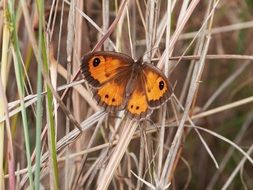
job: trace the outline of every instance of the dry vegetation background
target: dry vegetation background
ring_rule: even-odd
[[[80,0],[30,1],[2,0],[0,4],[1,67],[0,98],[0,189],[96,189],[231,189],[253,189],[253,55],[253,0],[175,0],[171,1],[159,0],[96,0],[84,1]],[[154,112],[151,118],[139,123],[127,119],[123,113],[105,113],[95,104],[89,87],[78,73],[82,55],[93,50],[107,50],[125,53],[136,59],[142,56],[156,65],[168,75],[174,91],[167,104]]]

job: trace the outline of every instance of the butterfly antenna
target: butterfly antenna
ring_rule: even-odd
[[[142,57],[143,57],[153,52],[155,50],[160,48],[158,47],[154,47],[150,50],[145,52]]]
[[[155,47],[150,50],[145,52],[142,56],[137,59],[137,61],[142,61],[145,56],[151,52],[156,49],[159,49],[159,47]]]

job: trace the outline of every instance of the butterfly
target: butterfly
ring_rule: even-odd
[[[169,99],[172,91],[167,77],[156,67],[150,63],[143,62],[142,58],[136,61],[129,56],[121,53],[106,51],[90,52],[83,56],[81,62],[81,70],[85,80],[92,86],[94,97],[99,105],[105,108],[106,111],[117,111],[125,109],[126,114],[132,119],[142,120],[149,116],[153,110],[158,108]]]

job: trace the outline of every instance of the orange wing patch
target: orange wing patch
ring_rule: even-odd
[[[113,78],[120,73],[125,71],[127,66],[129,66],[130,65],[124,62],[119,59],[110,57],[95,55],[94,56],[83,61],[84,62],[88,61],[87,62],[87,64],[83,64],[82,67],[82,71],[86,79],[92,86],[97,87],[101,86],[103,84]]]
[[[121,83],[115,81],[115,79],[104,84],[102,87],[95,91],[94,96],[97,101],[99,105],[105,107],[106,110],[111,111],[121,110],[125,107],[125,103],[126,99],[125,96],[125,90],[126,80],[121,82]]]
[[[145,93],[144,91],[136,90],[135,90],[130,97],[127,104],[126,111],[126,112],[131,118],[140,119],[144,118],[151,113],[151,111],[148,106],[148,104]]]
[[[145,76],[145,86],[146,94],[149,106],[152,108],[156,108],[158,107],[166,101],[170,96],[170,91],[168,82],[166,78],[162,74],[158,73],[154,70],[148,69],[149,70],[144,70]]]
[[[104,56],[94,56],[89,62],[89,70],[91,74],[92,77],[97,80],[101,83],[103,83],[117,74],[117,69],[123,66],[124,64],[124,63],[117,59],[107,58],[102,57]]]

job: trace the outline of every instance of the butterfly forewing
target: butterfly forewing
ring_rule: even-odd
[[[84,76],[84,77],[90,85],[96,88],[101,86],[110,80],[127,72],[131,73],[131,69],[134,62],[134,60],[130,57],[126,55],[118,53],[112,52],[93,52],[83,56],[82,61],[81,69]]]

